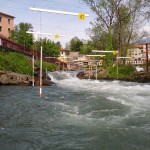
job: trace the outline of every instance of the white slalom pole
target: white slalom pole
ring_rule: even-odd
[[[33,50],[32,63],[32,86],[34,86],[34,52]]]
[[[42,47],[41,45],[41,49],[40,62],[40,97],[42,97]]]
[[[96,81],[97,79],[97,64],[96,66]]]
[[[90,74],[91,76],[90,69],[90,56],[88,59],[89,63],[88,61],[89,69],[89,80],[90,78]]]

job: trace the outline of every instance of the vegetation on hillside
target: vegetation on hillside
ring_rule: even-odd
[[[45,73],[46,69],[49,71],[54,71],[58,68],[57,67],[54,63],[51,63],[43,61],[42,64],[42,69]],[[38,60],[35,65],[38,67],[40,67],[40,61]]]
[[[11,71],[19,73],[31,75],[32,73],[32,63],[29,57],[28,57],[23,54],[15,52],[12,52],[0,51],[0,69],[3,70]],[[57,66],[55,64],[51,63],[43,62],[43,71],[47,70],[46,69],[46,67],[48,71],[52,71],[56,70]],[[39,61],[37,61],[37,64],[36,62],[35,67],[39,67]]]
[[[9,71],[11,71],[24,74],[29,74],[31,75],[32,70],[32,66],[30,61],[27,56],[24,55],[20,53],[14,52],[0,52],[0,66],[6,70]]]

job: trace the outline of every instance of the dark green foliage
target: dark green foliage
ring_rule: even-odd
[[[47,67],[47,71],[56,71],[57,67],[54,63],[42,62],[42,69],[45,73]],[[40,61],[37,61],[35,65],[38,67],[40,67]]]
[[[32,48],[33,44],[33,35],[31,34],[26,33],[26,31],[31,30],[33,28],[31,24],[27,23],[23,23],[24,22],[20,23],[21,24],[15,26],[14,30],[11,31],[10,38],[11,39],[16,42],[20,44],[29,48]]]
[[[0,68],[4,68],[6,70],[15,72],[24,74],[28,74],[30,75],[32,71],[32,67],[30,61],[27,57],[20,53],[12,52],[0,52]]]
[[[0,51],[0,70],[4,70],[11,71],[19,73],[31,75],[32,73],[32,64],[30,58],[20,53],[14,52],[12,52]],[[54,71],[58,68],[57,67],[54,63],[43,62],[42,68],[43,66],[43,71],[46,71],[46,67],[48,71]],[[38,60],[37,63],[35,65],[36,67],[40,67],[40,63]]]
[[[117,78],[117,75],[119,80],[120,79],[121,79],[130,77],[134,74],[136,70],[134,66],[132,65],[120,65],[119,63],[118,67],[118,76],[117,74],[117,65],[116,65],[113,67],[109,67],[108,72],[110,78]]]
[[[74,37],[74,39],[73,37],[69,43],[71,44],[69,44],[70,46],[70,50],[73,51],[80,51],[81,49],[81,45],[82,47],[83,43],[78,37]]]
[[[91,54],[92,52],[93,49],[94,51],[94,47],[92,45],[91,41],[88,41],[84,42],[82,46],[80,48],[80,52],[78,53],[86,55],[87,54]]]
[[[43,49],[43,53],[47,55],[47,56],[56,57],[60,55],[60,45],[56,44],[52,41],[45,38],[43,39],[40,40],[42,41],[36,41],[35,45],[36,49],[40,52],[41,46],[42,44]]]

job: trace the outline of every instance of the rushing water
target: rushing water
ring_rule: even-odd
[[[49,74],[52,79],[56,84],[49,87],[43,87],[43,97],[39,99],[39,87],[0,86],[0,150],[150,150],[150,84],[143,84],[127,82],[113,81],[80,80],[76,78],[74,72],[54,72]]]

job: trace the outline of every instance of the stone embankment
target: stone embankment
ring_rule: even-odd
[[[31,86],[32,84],[32,77],[28,75],[18,73],[7,71],[0,70],[0,85],[14,85],[27,86]],[[50,78],[51,77],[46,77],[46,75],[43,75],[43,85],[46,86],[52,85],[53,83]],[[35,85],[39,85],[39,74],[38,71],[35,75]]]

